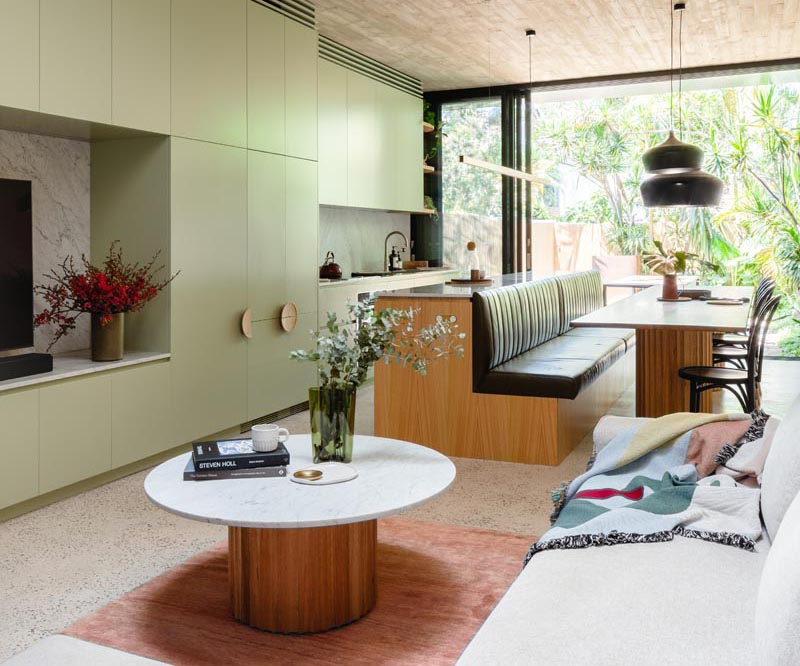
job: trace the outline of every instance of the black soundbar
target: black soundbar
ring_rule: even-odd
[[[29,353],[5,357],[0,357],[0,381],[44,373],[52,371],[53,367],[53,358],[51,354],[37,353]]]

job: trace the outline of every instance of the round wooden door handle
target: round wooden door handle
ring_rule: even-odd
[[[241,331],[244,337],[252,339],[253,335],[252,328],[252,312],[250,308],[247,308],[244,312],[241,319]]]
[[[296,305],[292,302],[288,302],[282,307],[280,320],[282,329],[287,332],[291,332],[296,326],[298,313]]]

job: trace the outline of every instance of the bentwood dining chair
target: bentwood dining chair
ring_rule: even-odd
[[[755,292],[749,311],[748,322],[746,331],[742,334],[738,333],[718,334],[714,336],[713,342],[714,346],[722,348],[731,347],[745,349],[747,345],[750,330],[757,315],[759,308],[770,299],[775,289],[775,281],[770,277],[765,277],[760,280]]]
[[[690,366],[679,369],[678,376],[690,382],[690,412],[700,412],[701,396],[705,391],[718,388],[726,390],[734,394],[745,412],[751,412],[757,408],[759,402],[758,383],[762,374],[761,369],[766,334],[774,314],[780,302],[780,297],[774,296],[766,302],[752,324],[747,341],[745,369],[716,367],[717,366]]]

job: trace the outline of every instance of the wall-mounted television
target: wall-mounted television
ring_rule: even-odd
[[[23,180],[0,179],[0,351],[33,348],[33,286],[32,209],[31,182]]]

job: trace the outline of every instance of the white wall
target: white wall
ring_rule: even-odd
[[[42,283],[44,274],[52,270],[70,254],[79,263],[82,254],[89,255],[90,243],[90,144],[85,142],[0,130],[0,177],[32,181],[33,259],[34,284]],[[82,315],[78,321],[78,328],[62,340],[51,351],[55,352],[89,348],[89,315]],[[34,343],[37,351],[45,351],[50,341],[53,330],[48,327],[41,327],[34,333]],[[38,296],[35,301],[35,311],[39,312],[44,304]]]
[[[328,249],[333,251],[345,277],[349,277],[353,271],[375,271],[382,270],[384,250],[384,241],[387,234],[395,230],[402,231],[410,241],[410,215],[405,213],[391,213],[374,210],[321,206],[319,218],[320,250],[319,262],[321,265]],[[389,245],[401,245],[403,240],[396,236]],[[409,251],[401,254],[403,260],[411,259]]]

